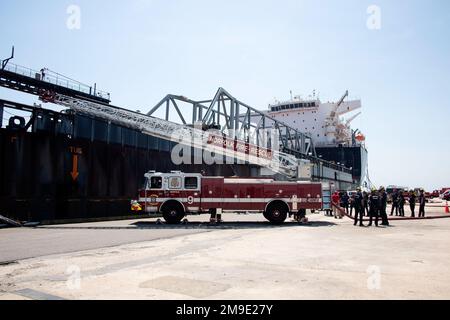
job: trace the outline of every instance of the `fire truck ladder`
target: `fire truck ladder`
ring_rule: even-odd
[[[201,129],[156,118],[136,112],[113,106],[73,97],[66,96],[61,94],[55,94],[51,102],[69,108],[77,113],[85,114],[93,117],[102,118],[108,121],[120,124],[147,134],[175,142],[184,145],[209,151],[210,152],[267,168],[276,173],[292,178],[297,177],[297,173],[299,162],[296,157],[282,152],[272,150],[273,156],[272,160],[267,159],[242,153],[215,145],[208,144],[208,140],[210,133]]]

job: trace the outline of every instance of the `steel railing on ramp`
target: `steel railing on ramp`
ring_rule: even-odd
[[[22,225],[21,223],[14,220],[8,218],[4,216],[0,215],[0,222],[10,226],[17,227],[22,227]]]

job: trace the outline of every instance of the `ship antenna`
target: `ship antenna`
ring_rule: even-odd
[[[293,100],[293,94],[291,89],[290,92],[291,100]]]

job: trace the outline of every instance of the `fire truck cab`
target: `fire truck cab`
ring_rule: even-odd
[[[266,219],[275,224],[283,223],[290,214],[305,216],[307,209],[314,210],[323,210],[323,203],[322,184],[311,182],[295,182],[277,181],[270,179],[246,178],[207,177],[200,174],[175,171],[168,173],[160,173],[151,170],[145,176],[145,183],[144,188],[140,190],[138,203],[147,214],[162,214],[168,224],[179,223],[186,215],[207,213],[220,215],[229,212],[262,213]]]

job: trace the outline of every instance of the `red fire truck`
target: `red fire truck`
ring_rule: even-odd
[[[146,180],[144,188],[140,190],[138,203],[141,210],[149,214],[161,213],[167,223],[172,224],[179,223],[187,214],[201,214],[208,213],[214,215],[220,215],[227,212],[239,212],[262,213],[266,219],[275,224],[283,223],[289,215],[304,216],[307,209],[316,210],[324,209],[324,198],[322,190],[322,183],[304,182],[281,182],[270,179],[248,178],[205,177],[200,174],[192,174],[175,171],[168,173],[159,173],[152,171],[145,175]]]

